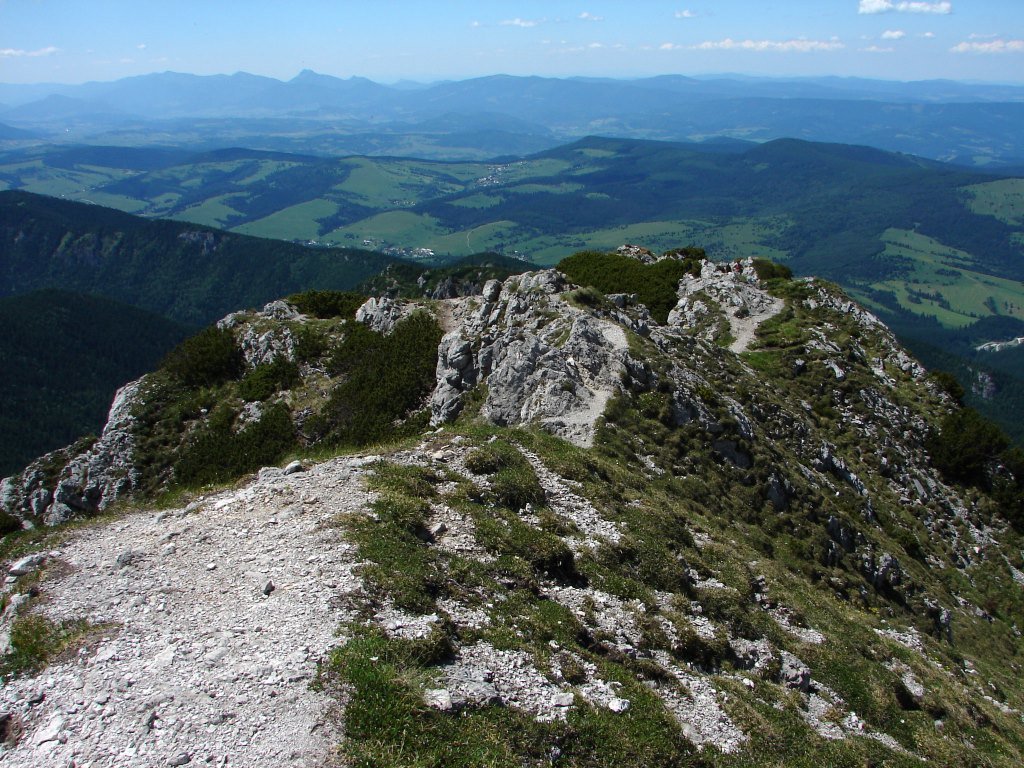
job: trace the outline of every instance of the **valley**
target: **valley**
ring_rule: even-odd
[[[968,389],[971,402],[998,419],[1019,440],[1024,439],[1024,402],[1017,402],[1024,369],[1012,354],[976,354],[975,347],[1023,334],[1024,224],[1020,178],[860,147],[799,141],[674,143],[592,137],[525,157],[487,163],[362,156],[336,158],[239,149],[185,154],[181,150],[45,147],[0,154],[0,185],[118,208],[144,217],[170,219],[263,238],[379,252],[433,266],[485,251],[498,252],[535,265],[553,265],[580,249],[609,250],[627,242],[641,242],[658,251],[694,243],[719,260],[756,256],[787,263],[796,273],[833,279],[896,328],[906,343],[930,365],[953,370]],[[979,397],[969,381],[982,370],[998,384]]]

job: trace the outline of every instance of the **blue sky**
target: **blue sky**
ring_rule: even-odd
[[[734,73],[773,76],[859,76],[906,80],[937,78],[1024,83],[1024,0],[682,0],[678,2],[598,0],[592,2],[364,0],[360,2],[304,0],[0,0],[0,83],[76,82],[103,80],[167,70],[205,74],[249,72],[288,80],[304,68],[341,77],[357,75],[380,81],[455,79],[492,74],[631,77],[670,73],[685,74]]]

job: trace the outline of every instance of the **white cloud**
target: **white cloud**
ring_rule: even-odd
[[[585,21],[590,21],[597,22],[604,21],[604,17],[595,15],[585,11],[579,14],[578,19]]]
[[[873,45],[859,50],[864,52],[873,53],[890,53],[895,51],[892,47],[882,47],[875,45]]]
[[[478,20],[473,20],[468,24],[472,28],[479,28],[483,26],[481,22]]]
[[[1024,40],[1009,40],[997,39],[986,42],[962,42],[950,49],[954,53],[963,53],[998,54],[1007,53],[1020,53],[1024,52]]]
[[[143,43],[141,43],[135,46],[139,50],[144,50],[147,48],[147,44]]]
[[[504,26],[514,26],[524,28],[529,28],[537,26],[540,22],[536,20],[523,19],[516,17],[518,18],[503,20],[499,23]]]
[[[32,51],[28,51],[23,49],[18,49],[6,48],[0,49],[0,58],[37,57],[49,56],[56,53],[60,50],[52,45],[44,48]]]
[[[899,30],[886,30],[881,34],[881,39],[886,40],[898,40],[903,39],[906,35],[905,31]]]
[[[664,43],[659,46],[658,50],[667,51],[679,50],[683,47],[677,44],[669,43]]]
[[[833,51],[842,49],[846,46],[836,38],[826,41],[799,39],[781,41],[765,40],[745,40],[739,41],[729,38],[719,41],[706,41],[692,47],[696,50],[742,50],[760,52],[810,52]]]
[[[934,32],[927,32],[923,33],[920,35],[922,38],[929,39],[934,39],[936,36]]]
[[[697,17],[697,13],[691,10],[686,9],[681,11],[676,11],[674,15],[676,19],[691,19]]]
[[[945,0],[938,2],[924,2],[917,0],[910,1],[906,0],[859,0],[858,14],[875,14],[893,12],[913,13],[946,15],[952,13],[952,3]]]
[[[596,42],[590,42],[587,47],[590,49],[599,49],[604,47],[602,43]]]

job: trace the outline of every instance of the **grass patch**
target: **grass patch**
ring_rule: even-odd
[[[29,613],[18,616],[12,623],[10,630],[11,650],[4,656],[0,658],[0,678],[4,679],[36,673],[45,667],[47,663],[65,651],[92,630],[96,628],[84,619],[68,620],[58,623],[38,614]]]
[[[430,685],[425,660],[435,656],[431,653],[423,654],[421,644],[386,638],[377,632],[364,632],[339,649],[331,659],[330,671],[351,691],[346,713],[346,739],[341,748],[353,766],[498,767],[547,766],[629,768],[694,765],[692,748],[655,696],[628,675],[615,676],[632,702],[631,710],[621,715],[583,705],[574,710],[566,722],[538,723],[530,714],[499,706],[465,709],[459,712],[439,712],[423,705],[423,689]]]

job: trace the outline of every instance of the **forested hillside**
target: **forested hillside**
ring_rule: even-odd
[[[22,468],[30,459],[99,431],[105,420],[113,392],[122,384],[154,368],[163,355],[191,331],[189,327],[142,310],[105,299],[61,290],[43,290],[16,297],[0,298],[0,396],[0,477]]]
[[[278,296],[301,289],[349,289],[381,269],[392,259],[363,250],[314,248],[238,235],[180,222],[149,221],[114,210],[13,191],[0,193],[0,295],[15,295],[43,288],[61,288],[104,296],[190,324],[208,323],[235,309],[262,304]]]

